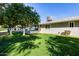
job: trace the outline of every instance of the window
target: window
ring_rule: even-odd
[[[48,29],[51,27],[48,25],[46,25],[45,28]]]
[[[70,22],[70,27],[74,27],[74,22]]]

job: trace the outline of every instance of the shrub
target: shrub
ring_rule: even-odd
[[[22,36],[23,33],[21,32],[13,32],[12,34],[15,36]]]

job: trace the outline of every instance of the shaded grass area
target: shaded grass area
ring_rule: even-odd
[[[38,49],[39,46],[35,44],[34,43],[33,41],[37,39],[39,39],[39,37],[32,35],[23,36],[21,35],[16,35],[12,36],[6,36],[0,37],[0,52],[2,55],[2,52],[4,56],[5,54],[8,55],[26,55],[30,53],[31,49],[33,49],[37,47]]]
[[[59,36],[51,37],[53,36],[49,37],[48,41],[47,39],[48,46],[47,47],[49,52],[49,56],[50,55],[53,56],[51,55],[56,56],[79,56],[79,38],[74,38],[61,36]]]
[[[12,56],[10,55],[15,56],[67,56],[69,55],[74,56],[72,55],[76,56],[74,55],[78,56],[79,54],[79,38],[73,38],[69,37],[59,36],[51,34],[52,35],[48,34],[34,34],[22,36],[21,34],[17,35],[19,34],[15,34],[12,36],[8,36],[10,35],[5,36],[1,36],[0,39],[0,52],[1,54],[0,55],[7,55]]]

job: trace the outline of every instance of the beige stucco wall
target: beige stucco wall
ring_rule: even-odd
[[[64,27],[68,27],[68,25],[69,27],[68,22],[61,22],[63,23],[59,23],[47,24],[41,25],[41,28],[46,28],[46,26],[49,26],[49,28],[55,28]]]
[[[64,27],[62,28],[52,28],[48,29],[42,28],[41,29],[40,33],[44,33],[53,34],[57,34],[61,35],[62,31],[63,32],[66,30],[70,30],[71,31],[70,36],[79,36],[79,27],[74,27],[72,28],[68,27]],[[59,33],[60,33],[60,34],[59,34]]]
[[[57,23],[47,24],[41,25],[41,28],[46,28],[46,26],[50,26],[48,27],[53,28],[65,27],[69,27],[69,23],[71,22],[60,22],[62,23]],[[71,21],[74,22],[75,26],[74,24],[75,27],[79,27],[79,21]]]
[[[79,27],[79,21],[75,21],[75,27]]]
[[[51,27],[55,28],[58,27],[56,28],[61,27],[68,27],[68,22],[65,22],[61,23],[57,23],[51,24]]]

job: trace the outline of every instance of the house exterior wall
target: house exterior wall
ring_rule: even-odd
[[[40,32],[40,33],[44,33],[53,34],[59,34],[60,36],[60,33],[64,32],[66,30],[70,30],[71,31],[70,35],[74,36],[78,36],[79,34],[79,27],[74,27],[72,28],[68,27],[64,27],[62,28],[52,28],[48,29],[42,28]]]
[[[68,27],[68,22],[64,22],[62,23],[57,23],[51,24],[52,29],[53,28],[55,28],[58,27],[56,28],[63,27]]]
[[[79,27],[79,21],[75,21],[75,27]]]
[[[46,28],[46,25],[41,25],[41,28],[39,29],[41,29],[40,32],[41,33],[56,34],[60,34],[59,35],[66,30],[70,30],[70,36],[79,36],[79,21],[73,21],[75,26],[74,27],[70,27],[69,24],[71,22],[67,22],[59,23],[49,24],[50,27]]]

